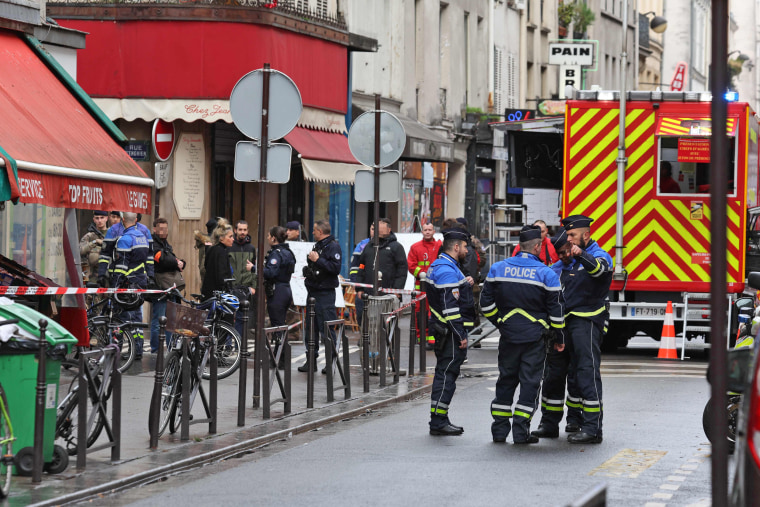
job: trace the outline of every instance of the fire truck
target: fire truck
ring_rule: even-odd
[[[584,214],[593,218],[592,237],[616,260],[615,272],[610,294],[610,324],[606,346],[624,346],[639,330],[654,338],[660,337],[667,301],[673,301],[677,335],[691,339],[701,335],[709,343],[710,241],[710,220],[712,213],[709,182],[711,119],[711,93],[705,92],[630,91],[626,100],[625,141],[627,162],[622,183],[623,192],[618,196],[619,92],[599,90],[574,90],[572,99],[567,100],[564,123],[562,215]],[[726,133],[729,137],[727,233],[727,305],[721,311],[731,311],[731,300],[745,289],[745,258],[748,248],[748,210],[758,205],[758,118],[747,103],[729,102]]]

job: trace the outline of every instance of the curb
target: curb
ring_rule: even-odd
[[[222,460],[236,455],[288,437],[288,435],[298,435],[341,420],[359,416],[370,410],[381,408],[393,404],[410,400],[431,391],[432,383],[413,389],[402,395],[375,402],[289,428],[204,453],[143,472],[64,495],[38,503],[31,504],[30,507],[41,507],[67,505],[88,500],[99,495],[110,494],[155,481],[164,477],[188,471],[209,463]]]

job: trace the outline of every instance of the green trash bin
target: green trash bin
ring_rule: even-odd
[[[38,370],[38,347],[34,340],[39,340],[39,319],[49,320],[46,335],[48,350],[45,372],[46,394],[45,403],[43,459],[49,469],[54,459],[54,447],[61,360],[78,341],[64,328],[35,310],[20,304],[6,302],[10,300],[4,299],[0,303],[0,319],[18,319],[19,332],[10,341],[0,344],[0,381],[5,391],[8,402],[8,411],[16,439],[13,445],[13,450],[16,460],[15,474],[30,475],[33,453],[36,400],[36,390]]]

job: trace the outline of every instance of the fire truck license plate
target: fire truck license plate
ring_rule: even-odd
[[[666,308],[662,307],[640,307],[630,307],[630,313],[631,317],[648,317],[652,316],[657,317],[661,316],[664,317],[666,312]]]

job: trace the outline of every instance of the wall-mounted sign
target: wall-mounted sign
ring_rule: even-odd
[[[690,204],[690,220],[702,220],[704,216],[704,203],[701,201],[692,201]]]
[[[206,163],[204,139],[202,133],[182,133],[179,137],[174,158],[173,197],[178,217],[182,220],[202,218],[205,187],[204,168]]]
[[[549,42],[549,64],[564,65],[569,65],[592,66],[594,61],[594,43],[589,43]]]
[[[176,132],[173,123],[167,122],[159,118],[154,121],[152,136],[154,151],[159,161],[167,161],[171,156],[174,149],[176,138]]]
[[[149,152],[149,141],[135,141],[133,140],[128,142],[124,147],[124,148],[127,153],[133,160],[138,161],[149,161],[150,157]]]
[[[154,166],[154,170],[155,188],[159,190],[168,186],[169,177],[170,169],[170,162],[156,162]]]
[[[678,162],[710,163],[710,138],[682,138],[684,137],[678,139],[678,147],[677,158]]]

